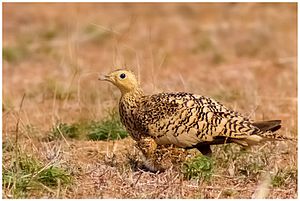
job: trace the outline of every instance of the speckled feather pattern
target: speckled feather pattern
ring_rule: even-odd
[[[210,98],[189,93],[163,93],[147,96],[139,93],[128,94],[120,99],[120,114],[122,122],[136,140],[143,136],[153,136],[159,144],[175,144],[181,147],[190,147],[200,142],[207,141],[213,141],[214,137],[221,136],[235,138],[244,138],[250,135],[263,133],[257,127],[253,126],[250,120],[235,112],[227,108],[218,102]],[[191,137],[185,138],[188,142],[177,141],[185,135]]]

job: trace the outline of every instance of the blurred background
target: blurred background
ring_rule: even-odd
[[[102,104],[118,98],[118,90],[107,83],[98,82],[97,77],[99,73],[106,73],[117,68],[129,68],[138,74],[142,85],[147,93],[166,91],[186,91],[211,96],[234,107],[236,101],[244,101],[246,105],[240,104],[238,109],[247,112],[259,110],[262,116],[265,110],[272,113],[264,118],[288,118],[291,124],[295,124],[296,115],[297,51],[297,16],[296,3],[274,3],[188,3],[76,3],[4,3],[3,12],[3,100],[4,108],[17,106],[25,92],[27,102],[24,106],[38,123],[48,122],[46,113],[53,112],[66,121],[77,116],[101,117]],[[52,104],[54,94],[58,100],[54,109]],[[283,107],[282,114],[277,113]]]
[[[8,139],[15,129],[16,123],[21,120],[22,129],[27,129],[28,124],[35,128],[37,139],[42,136],[58,122],[70,123],[102,119],[109,109],[117,107],[120,94],[117,88],[108,83],[98,81],[98,75],[119,68],[126,68],[132,70],[137,74],[143,88],[147,94],[162,92],[183,91],[209,96],[255,120],[283,119],[282,135],[297,136],[297,3],[291,3],[3,3],[3,93],[3,137]],[[25,96],[21,112],[16,116],[24,93]],[[295,165],[296,152],[294,152],[290,161]]]

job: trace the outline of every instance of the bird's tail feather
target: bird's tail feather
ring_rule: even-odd
[[[289,140],[294,141],[297,139],[284,136],[281,135],[275,132],[281,128],[281,120],[268,120],[270,121],[266,121],[254,122],[253,125],[260,129],[261,132],[247,137],[242,139],[233,139],[231,140],[243,146],[248,146],[257,144],[263,142],[270,141],[274,141]]]
[[[254,122],[253,125],[260,129],[260,130],[265,132],[269,131],[274,132],[280,129],[281,127],[281,120],[271,120],[267,121],[262,121]]]
[[[268,140],[295,140],[294,138],[290,138],[290,137],[283,136],[275,132],[281,128],[281,120],[270,120],[268,121],[264,121],[254,122],[253,125],[259,128],[262,132],[261,134],[257,134],[262,137],[263,137],[263,139],[267,141]]]

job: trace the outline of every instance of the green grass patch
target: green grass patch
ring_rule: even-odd
[[[128,136],[128,134],[122,125],[118,113],[115,111],[111,111],[108,116],[101,121],[99,122],[91,122],[89,126],[89,131],[87,135],[88,139],[95,140],[109,140],[122,139]]]
[[[271,183],[273,187],[281,187],[285,185],[289,185],[292,181],[293,180],[297,180],[297,170],[290,169],[286,170],[283,170],[281,169],[273,176],[272,177]]]
[[[34,191],[43,191],[48,188],[49,189],[59,187],[64,187],[72,183],[72,178],[70,174],[66,170],[59,167],[55,167],[54,165],[44,166],[41,162],[34,158],[25,154],[20,154],[13,158],[11,163],[8,167],[2,166],[3,169],[2,174],[2,186],[6,193],[7,191],[14,198],[25,198]]]
[[[50,136],[49,139],[52,140],[57,139],[61,139],[62,135],[67,138],[81,139],[86,138],[90,140],[113,140],[122,139],[128,136],[128,134],[120,121],[119,114],[114,110],[109,112],[107,116],[101,121],[96,121],[82,122],[70,124],[64,123],[59,123],[54,126],[50,132]]]
[[[51,135],[54,139],[60,139],[62,136],[63,135],[64,137],[78,139],[80,136],[80,124],[72,124],[62,123],[58,123],[52,128]]]
[[[183,164],[183,173],[185,177],[185,178],[190,179],[197,178],[201,178],[205,180],[209,180],[211,177],[213,170],[214,163],[212,159],[212,158],[206,156],[200,155],[197,156],[187,161]]]

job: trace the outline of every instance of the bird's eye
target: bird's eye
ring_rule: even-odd
[[[123,79],[127,76],[123,73],[121,75],[120,73],[120,78]]]

